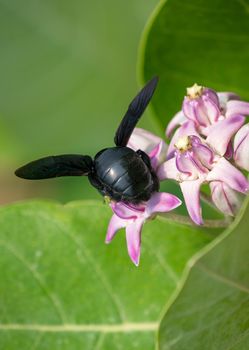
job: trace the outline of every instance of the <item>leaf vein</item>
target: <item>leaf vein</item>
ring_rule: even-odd
[[[37,336],[36,336],[34,341],[30,349],[31,350],[36,350],[41,341],[42,337],[43,337],[43,333],[38,333]]]
[[[228,285],[232,287],[248,294],[249,294],[249,289],[245,286],[237,282],[227,278],[228,277],[223,276],[208,268],[203,264],[199,262],[197,265],[200,269],[208,274],[208,275],[216,280]]]
[[[31,331],[57,333],[71,332],[80,333],[116,333],[139,332],[155,332],[159,326],[159,322],[146,322],[142,323],[131,323],[109,324],[62,324],[58,325],[40,324],[0,324],[0,330],[7,331]]]
[[[1,240],[0,243],[1,244],[18,260],[19,260],[24,267],[30,272],[34,279],[45,293],[45,294],[50,301],[54,308],[61,321],[63,324],[67,322],[67,318],[65,313],[57,297],[51,293],[51,292],[47,286],[45,281],[42,278],[40,274],[36,271],[34,269],[26,259],[12,246]]]
[[[89,261],[89,262],[99,277],[107,293],[110,297],[113,303],[116,307],[120,320],[124,322],[126,319],[121,303],[119,299],[113,291],[111,285],[105,276],[103,272],[92,256],[91,252],[90,251],[83,242],[78,240],[76,237],[72,236],[64,226],[55,221],[52,222],[68,237],[68,238],[72,240],[72,242],[79,248],[81,255],[83,251],[85,255]],[[50,217],[43,215],[40,216],[45,217],[46,217],[47,220],[52,221]],[[81,263],[83,262],[79,259]]]
[[[180,279],[178,276],[169,264],[163,258],[161,254],[155,249],[150,245],[149,248],[155,256],[158,262],[163,269],[172,280],[173,281],[175,285],[177,285]],[[148,245],[145,239],[145,242],[147,246],[149,246]]]

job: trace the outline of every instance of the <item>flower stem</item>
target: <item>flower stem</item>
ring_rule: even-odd
[[[188,226],[197,227],[197,226],[191,219],[186,216],[177,214],[167,213],[158,213],[158,218],[164,221],[173,221],[177,223],[183,224]],[[205,220],[203,225],[199,226],[201,227],[208,228],[224,228],[228,227],[231,223],[232,219],[228,217],[223,218],[225,219]]]

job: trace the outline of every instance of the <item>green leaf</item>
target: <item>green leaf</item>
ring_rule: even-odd
[[[159,349],[177,349],[208,350],[212,349],[227,350],[248,350],[249,336],[249,273],[249,246],[248,225],[249,209],[248,200],[241,214],[229,229],[212,242],[203,252],[195,264],[193,259],[189,264],[189,268],[194,264],[185,284],[169,308],[161,323],[159,335]]]
[[[110,245],[103,244],[111,210],[101,202],[76,202],[63,206],[50,202],[31,201],[0,208],[0,328],[2,349],[24,349],[32,347],[42,349],[118,349],[141,349],[150,350],[154,349],[155,336],[163,306],[178,284],[187,260],[195,253],[217,236],[221,229],[211,229],[180,225],[169,220],[157,219],[147,223],[144,228],[141,261],[138,269],[130,261],[127,254],[124,231],[119,232]]]
[[[140,78],[143,82],[153,75],[158,74],[160,78],[159,88],[152,102],[157,120],[164,131],[167,123],[181,107],[182,102],[186,87],[191,86],[195,83],[213,88],[219,91],[234,91],[249,101],[248,77],[249,73],[249,0],[219,0],[193,0],[189,1],[175,0],[161,1],[148,23],[142,39],[139,62]]]

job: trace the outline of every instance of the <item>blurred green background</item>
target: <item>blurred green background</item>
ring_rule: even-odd
[[[98,0],[92,1],[74,0],[69,2],[64,0],[0,0],[0,74],[1,78],[0,89],[0,127],[1,193],[0,200],[2,204],[33,197],[54,198],[64,202],[76,199],[91,198],[101,198],[89,184],[87,178],[62,178],[45,181],[29,182],[17,178],[13,175],[14,169],[26,162],[47,155],[69,153],[79,153],[93,155],[102,148],[112,145],[115,131],[130,101],[138,90],[136,74],[137,51],[142,30],[150,13],[158,1],[154,0],[118,1],[110,0],[102,1]],[[139,125],[154,131],[159,131],[146,113]]]

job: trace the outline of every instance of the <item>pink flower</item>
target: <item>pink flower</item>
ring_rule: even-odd
[[[179,182],[185,201],[189,214],[193,221],[199,225],[203,223],[200,202],[200,188],[203,183],[209,183],[212,191],[212,199],[219,209],[226,214],[234,215],[235,209],[238,205],[235,201],[235,192],[246,193],[249,188],[249,183],[243,174],[227,160],[223,156],[227,146],[229,138],[229,127],[225,130],[220,130],[220,136],[216,138],[212,136],[205,141],[199,136],[191,122],[183,127],[186,132],[193,130],[195,134],[186,133],[187,136],[181,136],[175,143],[175,151],[173,156],[159,167],[158,172],[158,176],[160,180],[167,178],[173,179]],[[216,150],[220,148],[221,143],[223,151],[219,154]],[[223,198],[227,198],[223,203],[218,194],[222,194]]]
[[[249,103],[241,101],[239,97],[233,93],[227,92],[216,93],[214,90],[194,84],[193,86],[187,89],[187,94],[184,99],[182,107],[182,110],[173,117],[166,130],[166,135],[170,137],[174,129],[178,126],[182,127],[186,123],[190,121],[194,124],[197,131],[200,135],[211,137],[214,132],[218,132],[217,130],[229,129],[230,135],[230,139],[239,129],[243,124],[245,120],[245,116],[249,114]]]
[[[142,227],[146,220],[153,219],[158,213],[171,211],[180,205],[181,201],[174,195],[167,193],[161,193],[155,192],[148,201],[137,205],[121,202],[117,202],[111,201],[110,206],[114,213],[110,221],[105,242],[109,244],[119,229],[125,228],[128,252],[131,259],[136,266],[138,266],[140,257],[141,235]],[[131,136],[131,137],[127,146],[135,150],[140,149],[147,153],[150,158],[152,166],[157,174],[158,168],[166,158],[166,143],[158,137],[142,129],[136,128]]]
[[[191,120],[195,122],[197,126],[203,127],[207,127],[217,122],[221,116],[219,105],[219,100],[217,95],[215,91],[195,84],[193,86],[187,89],[187,96],[185,96],[183,101],[182,110],[187,119]]]
[[[172,210],[179,206],[181,202],[177,197],[171,194],[167,193],[161,193],[155,192],[152,196],[149,201],[140,205],[135,206],[121,202],[113,203],[112,201],[111,206],[114,213],[109,224],[106,239],[106,243],[109,243],[113,238],[119,229],[124,228],[126,229],[126,236],[128,252],[131,259],[137,267],[139,263],[140,254],[141,238],[141,232],[143,225],[146,220],[151,219],[155,217],[157,213],[163,212],[167,212]]]

